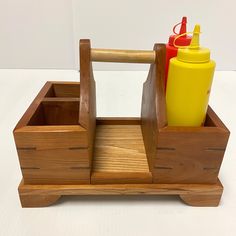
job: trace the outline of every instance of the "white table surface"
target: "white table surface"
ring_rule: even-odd
[[[153,196],[139,197],[135,196],[109,197],[81,197],[73,196],[63,197],[56,205],[45,208],[29,208],[22,209],[18,197],[17,188],[21,178],[21,173],[12,133],[13,128],[40,89],[47,80],[56,81],[79,81],[79,73],[71,70],[0,70],[0,181],[0,236],[7,236],[24,235],[22,236],[70,235],[99,235],[103,236],[110,235],[134,236],[157,235],[188,235],[195,236],[203,235],[236,236],[236,154],[235,150],[236,136],[236,110],[235,106],[236,96],[236,72],[216,72],[210,100],[210,104],[231,131],[230,138],[220,173],[220,178],[225,188],[221,202],[219,207],[213,208],[208,207],[204,208],[191,207],[184,204],[176,196]],[[142,85],[146,78],[147,72],[94,72],[97,85],[97,116],[140,116]]]

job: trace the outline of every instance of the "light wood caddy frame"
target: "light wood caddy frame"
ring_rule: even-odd
[[[166,117],[164,88],[165,44],[156,44],[153,51],[120,51],[91,49],[89,40],[80,40],[80,83],[74,82],[47,82],[25,113],[14,130],[14,136],[23,177],[18,189],[22,207],[38,207],[51,205],[64,195],[179,195],[184,202],[193,206],[218,206],[223,191],[223,187],[218,179],[218,175],[229,135],[229,131],[209,106],[204,127],[168,127]],[[96,101],[95,82],[93,78],[92,61],[105,61],[151,63],[149,74],[143,88],[141,118],[96,118]]]

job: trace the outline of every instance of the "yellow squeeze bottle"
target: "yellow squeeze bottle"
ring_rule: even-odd
[[[208,104],[215,66],[215,62],[210,59],[210,50],[199,46],[200,25],[195,25],[190,46],[183,48],[179,48],[177,57],[171,59],[168,74],[166,96],[167,118],[169,126],[200,126],[204,125]]]

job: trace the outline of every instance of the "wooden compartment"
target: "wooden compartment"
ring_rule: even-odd
[[[31,119],[29,120],[28,125],[32,126],[49,125],[76,125],[78,124],[79,114],[79,99],[75,98],[76,99],[61,99],[53,100],[45,98],[44,98],[42,102],[39,105],[37,109]]]
[[[164,127],[158,130],[157,137],[157,143],[156,158],[154,158],[153,175],[153,181],[157,183],[216,183],[218,180],[218,175],[223,158],[229,135],[229,133],[227,129],[209,106],[208,111],[208,119],[211,119],[213,123],[209,126],[207,126],[207,122],[204,127],[194,127],[190,128],[182,127]]]
[[[22,172],[25,184],[73,184],[90,183],[90,152],[88,149],[88,133],[86,129],[79,125],[79,107],[80,109],[79,95],[80,83],[73,83],[47,82],[17,125],[14,131],[14,135],[18,154]]]
[[[80,96],[80,85],[79,83],[63,82],[52,82],[51,86],[47,92],[45,96],[45,97],[58,98],[79,98]]]
[[[147,80],[144,84],[143,90],[142,109],[142,129],[144,138],[144,142],[154,183],[190,183],[194,184],[198,183],[203,184],[216,183],[218,180],[218,175],[229,137],[229,131],[209,105],[206,120],[204,127],[170,127],[167,122],[164,86],[164,68],[161,61],[157,61],[155,65],[151,65]]]

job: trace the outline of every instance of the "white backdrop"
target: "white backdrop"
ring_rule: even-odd
[[[236,4],[234,0],[200,0],[196,1],[182,0],[177,1],[143,0],[85,0],[39,0],[0,0],[0,68],[43,68],[78,69],[77,52],[77,40],[81,38],[91,38],[93,47],[109,48],[144,49],[152,49],[154,42],[167,42],[168,37],[171,33],[173,25],[181,20],[182,15],[187,15],[189,20],[188,29],[191,31],[195,23],[200,23],[202,27],[201,44],[210,48],[212,52],[212,58],[216,60],[218,70],[235,70],[236,34],[235,24],[236,20],[235,11]],[[147,68],[144,65],[110,64],[101,63],[93,65],[96,70],[142,70]]]

